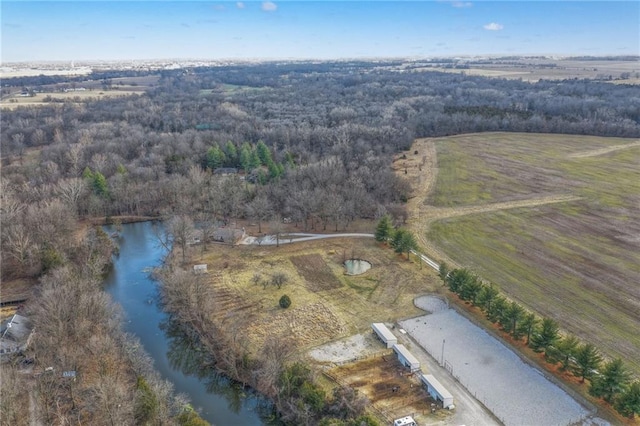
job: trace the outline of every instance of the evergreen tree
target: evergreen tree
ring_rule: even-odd
[[[593,378],[591,382],[589,393],[594,396],[601,397],[607,402],[612,403],[615,397],[624,392],[631,380],[631,375],[624,365],[621,359],[617,358],[604,366],[600,375]]]
[[[469,300],[475,305],[479,293],[482,289],[483,285],[479,278],[475,275],[471,275],[468,280],[465,281],[460,289],[459,293],[462,300]]]
[[[206,159],[206,163],[208,168],[213,170],[217,168],[223,167],[226,158],[224,153],[218,146],[210,147],[207,152]]]
[[[501,324],[505,332],[512,334],[515,340],[519,340],[522,336],[518,330],[517,326],[526,313],[523,307],[513,300],[507,307],[504,312],[503,319],[502,317]]]
[[[465,268],[460,269],[455,269],[449,272],[448,277],[446,280],[448,286],[451,291],[457,294],[461,292],[466,283],[470,281],[474,278],[471,272]]]
[[[252,150],[250,160],[249,166],[249,170],[253,170],[259,168],[261,165],[261,161],[259,156],[256,150]]]
[[[251,147],[248,143],[244,143],[240,149],[239,158],[239,165],[244,171],[248,173],[251,169],[251,162],[252,152]]]
[[[557,322],[549,318],[544,318],[542,322],[540,331],[537,333],[533,333],[531,337],[531,347],[537,352],[547,351],[548,348],[555,345],[559,338],[559,327]]]
[[[447,263],[443,261],[443,262],[440,263],[439,268],[438,274],[442,281],[446,284],[446,279],[449,272],[450,272],[449,267]]]
[[[626,391],[619,395],[614,402],[614,407],[619,413],[633,419],[636,414],[640,414],[640,381],[634,381],[628,388]]]
[[[229,140],[225,145],[224,150],[225,158],[225,165],[229,167],[239,167],[239,160],[237,150],[234,144]]]
[[[496,297],[499,296],[499,290],[493,286],[493,283],[487,286],[483,286],[478,295],[477,299],[477,303],[480,308],[486,313],[491,309],[491,306]]]
[[[409,258],[410,252],[411,250],[415,250],[417,248],[417,244],[414,237],[412,233],[406,229],[400,228],[395,233],[392,240],[391,245],[397,253],[407,253],[407,258]]]
[[[491,308],[487,310],[486,315],[487,319],[494,323],[498,322],[500,318],[504,315],[504,311],[508,308],[508,303],[504,297],[499,295],[494,298]]]
[[[581,378],[581,382],[583,382],[587,379],[591,380],[594,375],[594,371],[598,369],[602,361],[602,357],[594,345],[588,343],[577,349],[575,356],[575,366],[573,366],[572,371],[574,375]]]
[[[526,344],[528,345],[530,344],[531,336],[535,328],[539,322],[538,318],[532,313],[527,313],[521,320],[518,326],[519,332],[522,335],[526,336]]]
[[[260,161],[261,164],[266,166],[273,161],[270,150],[269,149],[264,142],[260,141],[259,141],[256,147],[256,152]]]
[[[100,197],[105,198],[109,198],[109,193],[108,184],[106,179],[104,175],[98,171],[94,172],[87,166],[83,172],[83,178],[89,181],[89,183],[94,193]]]
[[[279,306],[284,309],[288,308],[291,304],[291,300],[289,296],[288,295],[284,295],[280,298],[279,302]]]
[[[580,342],[575,336],[569,335],[559,340],[555,345],[554,349],[549,351],[549,360],[552,362],[560,362],[562,371],[568,370],[571,365],[572,360],[575,356]]]
[[[385,242],[389,240],[392,236],[393,232],[393,227],[389,216],[385,214],[379,221],[375,231],[375,239],[380,242]]]

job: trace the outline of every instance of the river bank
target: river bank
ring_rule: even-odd
[[[124,329],[139,339],[142,346],[152,359],[155,368],[162,378],[172,383],[176,392],[187,396],[195,410],[208,422],[221,425],[228,424],[259,425],[263,424],[256,411],[258,402],[241,389],[234,388],[231,383],[225,384],[224,380],[212,373],[211,369],[202,368],[202,359],[197,357],[196,345],[181,335],[178,328],[172,326],[170,316],[159,306],[158,283],[151,278],[150,273],[152,269],[161,266],[167,253],[164,247],[157,241],[153,227],[162,225],[141,221],[136,221],[121,226],[118,233],[119,255],[114,258],[113,266],[104,282],[105,291],[122,307],[125,316]],[[112,225],[104,228],[110,233],[116,230]]]

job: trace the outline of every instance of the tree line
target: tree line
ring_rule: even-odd
[[[163,380],[153,368],[153,362],[136,339],[122,330],[122,316],[119,308],[102,289],[103,274],[110,264],[114,243],[101,228],[93,228],[78,244],[72,244],[71,250],[50,263],[41,278],[35,294],[20,313],[31,320],[34,331],[29,347],[23,353],[0,366],[3,381],[0,397],[2,401],[1,421],[2,425],[55,424],[88,424],[105,426],[139,424],[176,425],[202,425],[202,419],[192,410],[184,397],[175,395],[171,383]]]

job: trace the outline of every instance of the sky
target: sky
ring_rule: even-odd
[[[1,56],[2,62],[162,59],[339,59],[343,58],[438,57],[492,55],[640,55],[640,1],[524,1],[514,0],[492,1],[409,1],[200,1],[59,1],[1,0]]]

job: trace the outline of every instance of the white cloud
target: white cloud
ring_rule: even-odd
[[[437,0],[438,2],[443,3],[447,3],[456,8],[469,8],[473,6],[473,3],[469,1],[453,0]]]
[[[485,30],[494,31],[498,31],[503,29],[504,28],[503,25],[498,23],[493,22],[483,26],[483,27]]]
[[[244,2],[237,2],[236,5],[237,8],[240,9],[244,9],[245,7],[245,6]]]
[[[268,12],[276,11],[277,9],[277,5],[274,3],[270,1],[264,1],[262,4],[262,10]]]

